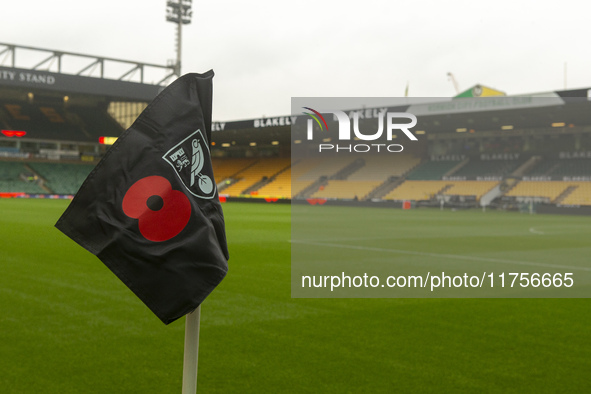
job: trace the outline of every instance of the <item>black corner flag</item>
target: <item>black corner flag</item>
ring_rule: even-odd
[[[160,93],[148,106],[129,129],[124,132],[90,174],[56,225],[58,229],[96,256],[114,273],[166,324],[179,318],[196,309],[226,275],[228,255],[223,214],[214,178],[209,147],[211,140],[212,88],[213,70],[203,74],[187,74],[178,79]]]

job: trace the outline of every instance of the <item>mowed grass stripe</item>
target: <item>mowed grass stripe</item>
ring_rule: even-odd
[[[549,264],[533,262],[510,260],[506,260],[465,255],[452,254],[434,253],[414,251],[395,249],[345,244],[330,243],[326,242],[302,241],[296,241],[291,242],[293,243],[299,243],[307,245],[311,245],[331,248],[335,248],[359,250],[373,252],[380,252],[411,255],[416,256],[432,257],[456,260],[463,260],[475,262],[486,262],[506,264],[550,268],[569,269],[581,271],[591,271],[591,268],[587,267],[553,264]]]

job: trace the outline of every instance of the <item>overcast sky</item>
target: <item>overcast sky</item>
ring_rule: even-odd
[[[513,94],[560,90],[564,88],[566,63],[568,88],[591,87],[591,56],[589,48],[589,13],[583,0],[545,1],[409,0],[395,1],[373,0],[354,1],[302,0],[296,2],[220,0],[216,1],[193,0],[193,22],[183,29],[183,73],[214,69],[214,120],[232,120],[289,114],[291,96],[368,96],[401,97],[409,82],[409,95],[415,97],[449,97],[455,95],[454,87],[446,75],[452,71],[462,91],[478,83]],[[104,0],[98,1],[62,0],[30,0],[26,1],[4,1],[1,7],[0,42],[161,64],[175,58],[175,25],[165,21],[166,0]]]

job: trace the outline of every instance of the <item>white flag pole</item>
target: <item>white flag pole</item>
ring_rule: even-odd
[[[200,306],[192,312],[186,315],[185,333],[184,352],[183,373],[182,394],[195,394],[197,389],[197,378],[198,360],[199,342],[200,314],[201,306]]]

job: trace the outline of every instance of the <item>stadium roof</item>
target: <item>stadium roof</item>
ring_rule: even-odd
[[[135,101],[150,101],[158,94],[162,87],[158,85],[152,85],[140,83],[74,75],[61,74],[49,72],[14,68],[0,67],[0,86],[3,91],[7,87],[24,91],[40,91],[64,95],[79,94],[95,96],[105,96],[113,99]]]
[[[66,95],[77,94],[96,96],[103,96],[120,100],[141,101],[151,101],[163,88],[162,84],[174,75],[174,66],[168,66],[68,52],[10,44],[0,43],[0,54],[3,58],[0,64],[0,98],[3,91],[7,88],[26,91],[54,93]],[[148,73],[151,78],[156,78],[161,81],[157,83],[146,83]]]
[[[410,112],[417,116],[418,122],[414,130],[424,130],[429,134],[455,132],[459,126],[467,130],[486,131],[501,130],[503,126],[511,126],[515,129],[524,128],[549,128],[556,124],[583,126],[591,126],[591,101],[587,98],[591,88],[511,96],[448,98],[430,98],[416,99],[417,103],[385,108],[389,112]],[[251,142],[259,143],[274,140],[289,144],[291,137],[291,125],[304,125],[308,117],[303,115],[297,116],[284,116],[225,122],[215,122],[212,127],[218,141],[241,145]],[[373,119],[377,121],[378,108],[350,109],[363,113],[365,119]],[[331,122],[331,117],[327,117],[327,121]]]

